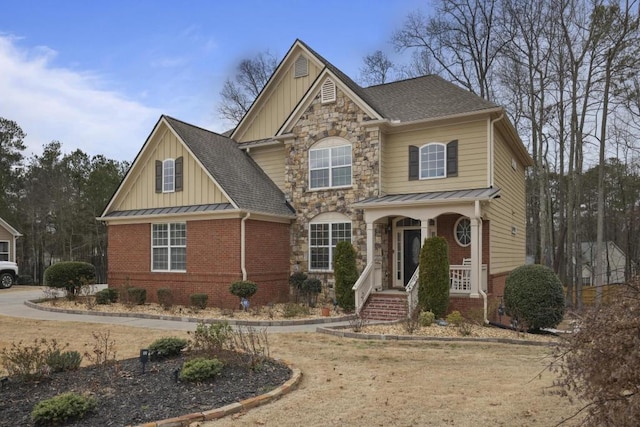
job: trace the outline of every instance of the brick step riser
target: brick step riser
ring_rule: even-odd
[[[394,297],[374,296],[376,295],[370,297],[363,311],[364,316],[368,319],[373,320],[381,320],[385,321],[403,319],[407,317],[407,299],[403,297]]]

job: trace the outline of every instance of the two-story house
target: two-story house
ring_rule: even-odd
[[[330,285],[333,281],[332,254],[337,243],[346,239],[356,247],[361,276],[355,288],[358,310],[375,294],[404,296],[406,288],[413,289],[421,244],[428,235],[444,236],[449,243],[452,309],[481,308],[502,294],[506,275],[525,260],[525,169],[532,161],[503,109],[434,75],[363,88],[302,42],[297,39],[243,119],[227,137],[165,116],[160,118],[100,219],[109,225],[109,285],[118,286],[128,283],[147,288],[152,299],[157,288],[170,287],[183,303],[191,293],[208,292],[211,303],[224,306],[238,303],[228,292],[229,283],[241,279],[254,280],[260,287],[254,299],[259,305],[288,299],[288,276],[294,271],[304,271]]]

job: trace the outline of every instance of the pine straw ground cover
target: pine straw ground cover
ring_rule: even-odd
[[[556,376],[545,369],[549,361],[549,348],[542,346],[510,345],[487,343],[472,343],[381,341],[348,339],[313,333],[279,333],[269,335],[271,356],[290,361],[303,371],[302,383],[295,391],[272,403],[219,421],[202,423],[202,427],[267,425],[272,426],[407,426],[412,425],[441,426],[445,425],[466,426],[490,425],[495,426],[551,426],[572,415],[581,407],[579,402],[572,403],[554,394],[553,381]],[[113,325],[109,326],[77,322],[52,322],[0,317],[0,349],[20,340],[27,342],[43,337],[70,344],[69,348],[84,352],[93,332],[109,329],[119,360],[136,357],[141,346],[162,337],[171,336],[188,337],[185,332],[152,330]],[[579,419],[572,419],[566,426],[579,425]],[[125,396],[132,401],[140,395],[136,392],[133,397]],[[194,412],[186,405],[183,413]],[[146,404],[139,404],[139,410],[146,409]],[[8,403],[3,397],[3,408]]]

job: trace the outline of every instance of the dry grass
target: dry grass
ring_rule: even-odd
[[[462,343],[367,341],[339,338],[313,333],[270,334],[271,355],[291,361],[303,370],[304,378],[298,390],[273,403],[233,417],[203,424],[211,427],[232,425],[305,426],[440,426],[444,425],[467,426],[489,425],[496,426],[550,426],[573,414],[579,407],[550,393],[554,376],[545,370],[547,349],[538,346]],[[20,340],[27,342],[39,337],[55,338],[79,351],[84,351],[86,343],[93,343],[92,332],[109,330],[120,358],[136,357],[141,347],[162,336],[187,336],[184,332],[159,331],[112,325],[103,325],[69,322],[53,322],[0,317],[0,348]]]

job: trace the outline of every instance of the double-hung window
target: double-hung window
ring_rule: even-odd
[[[339,146],[323,148],[314,148],[309,150],[310,189],[340,187],[346,187],[351,185],[352,175],[352,152],[351,145],[343,145]]]
[[[0,261],[9,261],[9,241],[0,241]]]
[[[446,145],[439,143],[431,143],[420,147],[420,179],[436,178],[445,177],[446,175]]]
[[[163,186],[163,192],[174,192],[175,184],[174,176],[175,168],[175,163],[174,159],[165,159],[163,162],[163,171],[162,178]]]
[[[152,271],[186,271],[186,223],[168,223],[166,224],[152,224]]]
[[[309,231],[310,270],[333,270],[333,253],[338,242],[345,241],[351,241],[351,222],[346,222],[326,223],[311,223]]]

